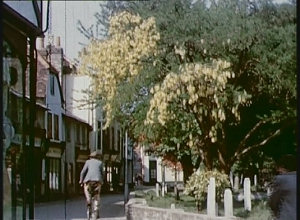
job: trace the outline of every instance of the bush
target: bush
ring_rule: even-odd
[[[229,179],[228,175],[227,175],[216,170],[212,170],[214,171],[202,171],[193,173],[190,177],[185,186],[185,188],[184,193],[188,195],[194,196],[196,201],[197,201],[198,210],[199,210],[199,206],[205,202],[207,198],[207,189],[209,182],[210,177],[214,177],[215,178],[216,190],[216,200],[220,202],[222,197],[223,199],[224,190],[230,186]]]

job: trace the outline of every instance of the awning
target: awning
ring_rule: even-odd
[[[61,149],[55,148],[51,148],[51,146],[46,154],[47,157],[60,158],[61,158]]]

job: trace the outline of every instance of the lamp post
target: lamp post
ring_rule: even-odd
[[[124,159],[125,167],[124,165],[125,169],[124,182],[124,204],[125,206],[128,201],[128,193],[129,195],[128,190],[128,165],[127,161],[128,157],[128,134],[126,129],[125,134],[125,140],[124,153],[125,161]]]

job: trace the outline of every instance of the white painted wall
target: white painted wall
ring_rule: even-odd
[[[81,76],[73,74],[68,74],[70,75],[65,75],[66,79],[65,82],[66,86],[65,89],[66,93],[65,95],[67,103],[66,104],[66,108],[67,112],[69,112],[92,125],[92,120],[95,116],[95,112],[91,110],[92,106],[84,103],[84,100],[88,100],[87,94],[84,93],[84,91],[89,89],[90,85],[90,78],[87,76]]]
[[[165,182],[174,182],[175,180],[175,169],[170,167],[165,167]],[[157,160],[157,180],[158,182],[162,182],[163,170],[162,164],[162,160],[163,159],[159,158]],[[177,181],[179,182],[183,182],[183,171],[178,171],[177,169]]]
[[[144,153],[144,147],[141,147],[140,152],[142,159],[142,174],[144,177],[143,181],[145,182],[149,182],[150,181],[149,166],[149,162],[155,160],[156,160],[157,164],[157,180],[158,182],[162,182],[162,168],[161,164],[162,160],[163,159],[155,157],[146,155]],[[175,180],[175,170],[169,167],[165,167],[165,182],[174,182]],[[177,171],[177,181],[179,182],[183,182],[183,172],[181,171]]]

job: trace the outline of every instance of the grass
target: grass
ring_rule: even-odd
[[[206,214],[206,204],[204,204],[203,209],[199,212],[197,211],[196,204],[194,197],[186,195],[180,194],[180,200],[176,200],[174,193],[168,193],[163,197],[156,197],[156,192],[151,190],[146,193],[142,191],[137,191],[135,196],[141,198],[145,198],[149,206],[152,207],[167,208],[168,210],[171,206],[171,204],[175,204],[176,209],[182,209],[186,212],[190,212],[197,213]],[[251,212],[244,210],[244,205],[243,201],[239,202],[234,200],[234,216],[240,217],[241,219],[256,220],[272,220],[270,209],[268,207],[266,200],[256,200],[252,201],[252,210]],[[224,216],[224,208],[222,202],[218,204],[218,210],[219,216]]]

